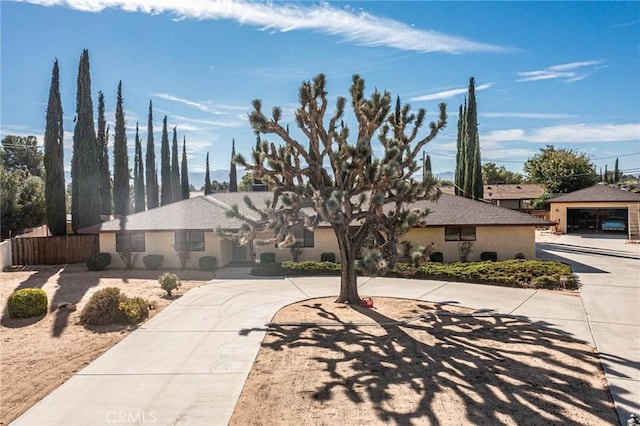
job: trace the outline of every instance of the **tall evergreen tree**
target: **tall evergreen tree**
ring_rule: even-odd
[[[190,187],[189,183],[188,170],[186,150],[186,137],[183,137],[183,145],[181,167],[181,195],[183,200],[188,199],[189,197],[189,187]]]
[[[100,184],[99,173],[99,149],[94,125],[89,56],[88,50],[84,49],[80,59],[77,83],[76,118],[73,141],[72,176],[72,227],[74,232],[81,228],[100,223],[100,198],[98,189]]]
[[[172,196],[172,201],[175,202],[180,200],[181,198],[179,160],[178,152],[177,131],[177,127],[174,126],[173,131],[172,151],[171,162],[171,174]]]
[[[205,183],[204,181],[204,195],[208,195],[212,193],[212,190],[210,178],[209,157],[209,153],[207,153],[206,160]]]
[[[423,150],[423,181],[425,181],[433,176],[432,171],[431,163],[431,159],[429,155],[428,155]]]
[[[59,87],[59,68],[57,58],[53,66],[46,118],[46,124],[44,141],[45,149],[44,158],[45,174],[45,191],[46,213],[48,227],[53,236],[59,236],[66,235],[66,208],[63,141],[64,136],[63,119],[63,112]]]
[[[614,172],[614,183],[618,183],[620,179],[619,161],[617,157],[615,161]]]
[[[114,176],[113,191],[114,215],[124,216],[128,215],[130,210],[130,194],[128,158],[126,128],[123,106],[122,91],[122,82],[120,81],[118,85],[115,118],[114,151]]]
[[[167,126],[167,117],[165,116],[163,120],[163,125],[161,145],[161,205],[166,205],[172,203],[172,189],[171,170],[170,151]]]
[[[482,167],[480,153],[479,137],[477,126],[477,109],[475,93],[475,81],[472,76],[469,81],[468,92],[468,98],[460,109],[458,124],[456,168],[456,194],[473,199],[483,199]]]
[[[235,158],[236,155],[235,150],[235,139],[233,139],[232,142],[231,163],[230,168],[229,192],[238,192],[237,181],[237,174]]]
[[[105,112],[104,95],[100,90],[98,93],[98,127],[97,132],[98,144],[100,151],[100,195],[101,207],[100,211],[102,215],[110,216],[112,211],[112,195],[111,178],[109,164],[108,144],[109,132],[105,117]]]
[[[145,159],[146,167],[146,186],[147,208],[150,209],[158,207],[158,183],[157,176],[153,130],[153,124],[152,101],[150,100],[149,104],[148,121],[147,136],[146,155]]]
[[[142,154],[141,141],[139,137],[139,132],[138,123],[136,123],[135,147],[134,162],[134,208],[135,212],[140,212],[145,210],[145,194],[144,171],[144,166],[142,158]]]

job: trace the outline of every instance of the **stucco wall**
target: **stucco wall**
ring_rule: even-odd
[[[314,233],[314,247],[308,247],[302,248],[302,252],[299,258],[300,261],[320,261],[322,252],[331,252],[335,254],[337,262],[340,257],[336,238],[332,228],[317,228]],[[259,259],[261,253],[268,252],[276,253],[276,262],[280,262],[293,260],[291,252],[289,248],[281,249],[265,246],[265,247],[256,247],[256,254]]]
[[[0,272],[6,268],[12,266],[12,259],[11,240],[8,239],[1,243],[0,244]]]
[[[562,233],[567,233],[567,209],[580,208],[588,209],[593,208],[605,209],[628,208],[633,205],[637,205],[637,203],[620,202],[610,202],[602,203],[604,202],[572,203],[552,203],[550,205],[550,220],[559,223],[558,231]]]
[[[181,268],[181,263],[174,249],[175,239],[174,232],[147,232],[145,235],[145,252],[138,252],[136,262],[133,268],[144,268],[143,257],[152,254],[165,256],[161,268],[174,269]],[[190,252],[190,256],[187,262],[187,268],[198,268],[198,261],[201,256],[217,256],[219,265],[223,264],[220,257],[220,242],[216,235],[212,232],[205,232],[205,251],[198,251]],[[100,252],[109,252],[112,256],[111,267],[124,269],[125,265],[116,251],[116,242],[115,233],[100,233]]]
[[[522,253],[528,259],[535,259],[535,228],[530,226],[484,226],[476,228],[476,239],[473,243],[472,250],[468,257],[468,261],[479,261],[481,253],[485,251],[497,251],[498,260],[514,259],[517,254]],[[455,262],[460,260],[457,241],[445,241],[444,234],[444,228],[422,228],[413,229],[402,237],[401,240],[409,240],[415,249],[419,246],[425,246],[435,243],[434,251],[439,251],[443,253],[445,262]]]

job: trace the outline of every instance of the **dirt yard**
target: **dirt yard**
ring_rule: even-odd
[[[386,424],[402,425],[523,424],[564,424],[587,425],[617,424],[618,420],[597,353],[590,347],[560,332],[508,317],[472,317],[467,309],[409,300],[376,298],[374,309],[354,308],[333,303],[333,297],[301,302],[282,309],[274,318],[273,328],[267,334],[231,420],[232,425],[348,424],[353,425]],[[395,322],[411,318],[416,319],[403,325]]]
[[[165,293],[159,286],[157,278],[161,271],[135,270],[108,270],[96,272],[88,271],[84,264],[61,266],[43,266],[11,272],[0,272],[0,308],[2,312],[1,327],[0,366],[1,375],[0,388],[0,425],[6,425],[67,380],[74,374],[129,334],[133,329],[126,326],[115,326],[86,328],[78,323],[79,313],[92,294],[100,288],[115,286],[128,296],[140,296],[157,303],[157,308],[149,313],[154,316],[172,301],[163,297]],[[29,319],[10,319],[6,309],[6,300],[12,291],[26,287],[40,287],[48,293],[50,310],[46,316]],[[173,270],[182,280],[182,286],[174,295],[178,297],[190,289],[202,285],[212,278],[212,273],[195,270]],[[77,306],[76,312],[57,308],[62,303],[71,303]]]

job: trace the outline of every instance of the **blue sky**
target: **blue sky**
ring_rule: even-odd
[[[177,126],[180,141],[186,136],[190,172],[203,172],[208,151],[212,169],[229,169],[232,138],[238,152],[248,155],[256,139],[247,121],[252,99],[261,98],[265,109],[282,106],[285,120],[292,128],[299,84],[320,72],[325,73],[331,106],[337,96],[347,96],[352,74],[364,76],[369,94],[372,89],[387,90],[417,108],[428,109],[427,119],[434,120],[438,102],[448,103],[449,125],[427,148],[435,174],[454,170],[457,113],[472,75],[476,80],[482,162],[493,162],[520,173],[526,160],[548,144],[587,153],[598,167],[612,166],[618,157],[621,169],[634,174],[640,173],[640,2],[421,2],[417,1],[273,2],[142,0],[34,0],[1,2],[1,91],[0,134],[36,135],[42,141],[53,59],[59,58],[65,126],[65,162],[70,163],[78,60],[83,49],[89,49],[95,107],[98,89],[104,92],[108,120],[113,124],[117,83],[122,80],[130,153],[133,149],[135,125],[139,120],[144,142],[149,100],[153,100],[156,150],[159,156],[162,119],[166,114],[170,127]]]

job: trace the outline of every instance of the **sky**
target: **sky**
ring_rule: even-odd
[[[482,163],[490,162],[522,174],[525,161],[549,145],[585,153],[598,168],[612,170],[617,157],[623,173],[640,175],[640,2],[436,2],[418,1],[284,2],[139,0],[3,0],[0,4],[1,34],[0,135],[36,135],[42,145],[52,66],[57,57],[60,69],[60,87],[64,113],[66,170],[70,168],[78,63],[83,49],[89,49],[94,110],[98,91],[104,92],[107,119],[113,127],[118,81],[122,81],[130,164],[133,168],[134,133],[138,121],[144,148],[149,101],[153,103],[156,155],[159,159],[162,118],[167,115],[169,128],[177,127],[179,141],[186,140],[190,173],[203,174],[207,152],[212,170],[230,169],[232,139],[238,152],[248,157],[256,140],[247,118],[253,99],[261,99],[266,112],[274,106],[283,107],[283,124],[289,124],[292,136],[304,141],[293,120],[300,84],[323,72],[326,77],[330,113],[338,96],[347,96],[353,74],[358,74],[366,80],[366,93],[384,89],[412,105],[412,110],[427,109],[427,121],[436,120],[439,102],[447,102],[448,126],[426,147],[435,174],[455,170],[457,108],[464,102],[470,76],[475,78]],[[355,136],[353,112],[346,110],[347,121]],[[269,136],[266,140],[279,143],[279,139]],[[426,122],[420,134],[428,134]]]

